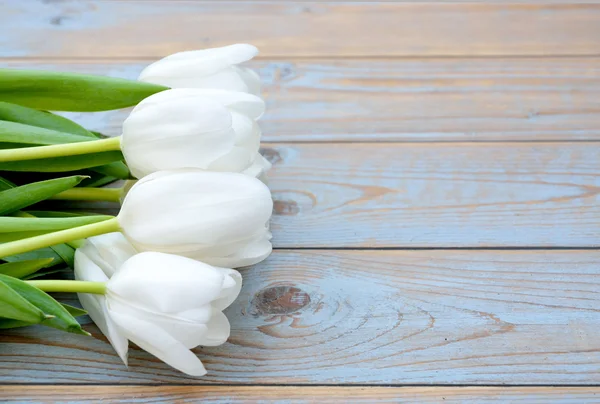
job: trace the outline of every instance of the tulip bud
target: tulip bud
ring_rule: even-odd
[[[147,252],[134,255],[122,262],[98,259],[108,252],[110,244],[94,241],[105,236],[99,236],[88,240],[84,246],[77,250],[75,260],[75,276],[78,280],[91,281],[107,281],[106,296],[79,293],[82,305],[109,340],[123,361],[127,363],[127,340],[131,341],[168,364],[190,375],[200,376],[206,373],[202,363],[189,349],[199,346],[217,346],[225,342],[230,332],[229,323],[222,310],[231,304],[240,293],[242,278],[237,271],[215,267],[183,257],[163,253]]]
[[[250,60],[258,54],[258,49],[252,45],[244,44],[236,44],[228,46],[210,49],[180,52],[166,57],[146,67],[141,73],[138,79],[140,81],[158,84],[173,88],[208,88],[247,92],[253,94],[260,94],[260,80],[258,75],[252,70],[244,67],[236,66],[240,63]]]
[[[190,169],[178,170],[157,172],[141,179],[130,189],[123,202],[121,210],[117,218],[122,231],[138,251],[157,251],[181,255],[214,265],[225,267],[239,267],[254,264],[263,260],[270,254],[272,247],[270,241],[271,235],[267,227],[272,213],[273,203],[269,189],[259,180],[242,174],[209,172]]]
[[[131,172],[137,179],[156,171],[183,168],[198,168],[211,171],[241,172],[252,166],[258,155],[261,133],[256,121],[264,112],[265,106],[263,100],[250,94],[213,90],[191,89],[166,90],[147,98],[135,107],[124,123],[121,148]]]

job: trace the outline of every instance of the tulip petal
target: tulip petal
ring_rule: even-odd
[[[143,349],[169,365],[191,376],[202,376],[206,374],[206,370],[197,356],[181,343],[160,327],[150,322],[146,322],[128,314],[116,312],[109,309],[108,313],[115,322],[122,329],[125,336],[131,341]]]
[[[159,80],[162,84],[161,85],[176,89],[179,88],[217,89],[221,89],[236,92],[249,92],[249,88],[248,86],[240,74],[233,67],[226,67],[221,70],[211,74],[197,77],[181,76],[165,78],[152,82],[157,85]]]
[[[213,314],[212,307],[208,305],[178,313],[165,313],[139,306],[135,306],[118,297],[111,295],[109,299],[109,307],[112,313],[116,312],[134,317],[142,321],[150,322],[159,327],[188,348],[193,348],[199,345],[208,331],[207,322],[208,324]]]
[[[265,112],[266,106],[263,99],[255,95],[244,92],[209,88],[177,88],[160,92],[145,99],[132,110],[137,111],[155,104],[159,104],[170,103],[177,100],[201,98],[210,100],[255,120],[261,117]]]
[[[242,172],[251,166],[260,146],[260,139],[261,133],[257,123],[253,120],[237,112],[231,112],[232,123],[232,127],[235,133],[235,146],[226,154],[213,161],[207,168],[212,171],[237,172]]]
[[[212,256],[208,253],[200,254],[192,252],[189,257],[197,259],[201,259],[205,262],[211,265],[222,267],[237,268],[256,264],[267,258],[272,253],[272,245],[270,241],[271,236],[269,232],[265,231],[261,236],[251,240],[247,240],[238,244],[238,248],[232,254],[217,256]]]
[[[218,299],[212,301],[212,306],[217,310],[221,311],[228,307],[233,303],[240,293],[242,286],[242,276],[238,271],[226,268],[217,268],[225,274],[225,278],[223,284],[223,288],[218,298]]]
[[[119,232],[115,232],[89,238],[84,242],[83,246],[77,250],[83,253],[99,267],[103,270],[104,274],[109,278],[113,275],[116,270],[129,258],[138,253],[135,249],[123,235]]]
[[[265,112],[266,106],[263,99],[255,95],[242,92],[238,92],[215,89],[181,89],[179,90],[194,91],[199,95],[202,95],[220,103],[225,106],[249,118],[256,120],[260,118]]]
[[[144,252],[136,255],[126,261],[110,280],[107,285],[107,296],[115,296],[132,305],[166,313],[180,312],[190,308],[197,308],[208,304],[220,296],[225,274],[218,269],[198,261],[176,255],[153,252]]]
[[[270,170],[272,166],[271,163],[258,153],[257,154],[252,164],[252,165],[242,172],[243,174],[258,178],[269,170]]]
[[[150,97],[142,102],[123,123],[122,151],[133,174],[139,178],[156,171],[189,167],[207,169],[212,162],[228,153],[235,145],[235,133],[232,128],[232,119],[231,112],[217,102],[205,97],[174,97],[171,94],[169,102],[163,101],[158,102]],[[166,97],[156,97],[162,100]]]
[[[218,346],[224,344],[230,336],[230,324],[226,316],[220,311],[214,309],[211,319],[207,324],[208,332],[203,335],[198,344],[202,346]]]
[[[78,293],[78,297],[83,307],[88,313],[91,318],[101,331],[107,338],[125,364],[127,364],[127,357],[128,345],[126,337],[122,334],[118,328],[107,315],[106,310],[106,297],[99,295]],[[78,249],[75,254],[75,262],[74,275],[76,280],[99,282],[106,282],[108,278],[104,271],[89,258],[82,249]]]
[[[207,254],[211,250],[233,241],[241,241],[256,237],[261,232],[272,213],[273,203],[269,189],[260,181],[242,174],[228,173],[204,172],[196,170],[173,170],[155,173],[144,178],[136,183],[125,197],[118,219],[125,235],[139,251],[158,251],[186,255],[201,251]]]
[[[162,84],[171,87],[195,87],[194,84],[211,85],[210,81],[201,81],[203,77],[210,76],[231,66],[249,60],[258,54],[256,47],[246,44],[237,44],[229,46],[195,51],[180,52],[166,57],[146,67],[141,73],[138,80],[157,84]],[[240,76],[239,82],[247,88]],[[214,86],[217,84],[213,82],[213,88],[220,88]],[[231,72],[239,77],[236,71]]]
[[[234,66],[235,71],[237,72],[245,83],[248,89],[249,93],[257,95],[260,95],[261,86],[261,82],[260,77],[257,72],[252,69],[238,66]]]
[[[125,365],[128,363],[127,357],[128,351],[128,340],[109,316],[107,313],[106,304],[106,298],[103,296],[90,294],[78,293],[78,297],[83,308],[87,311],[89,316],[107,338],[109,342],[113,347]]]

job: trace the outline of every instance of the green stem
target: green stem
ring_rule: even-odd
[[[116,151],[120,150],[121,137],[114,137],[84,142],[70,143],[45,146],[28,147],[13,149],[0,150],[0,162],[5,162],[40,159],[62,157],[109,151]]]
[[[122,188],[93,188],[82,187],[78,188],[73,188],[59,193],[48,199],[61,200],[73,200],[92,201],[96,201],[119,202],[122,194]]]
[[[81,239],[112,232],[121,231],[117,217],[100,222],[59,231],[6,243],[0,245],[0,258],[18,254],[62,243],[66,243],[73,240]]]
[[[45,292],[59,292],[82,293],[100,294],[102,295],[106,293],[106,283],[104,282],[76,281],[70,280],[34,280],[25,282]]]

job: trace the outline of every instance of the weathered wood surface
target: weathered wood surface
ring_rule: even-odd
[[[148,1],[109,1],[93,0],[46,2],[13,0],[3,2],[0,23],[5,33],[0,39],[0,56],[23,57],[157,57],[180,50],[223,45],[244,40],[260,47],[264,57],[299,56],[433,56],[516,55],[600,55],[600,4],[454,3],[450,4],[390,2],[302,3],[275,1],[258,2]]]
[[[219,348],[196,349],[210,371],[206,378],[188,378],[135,347],[127,371],[96,327],[87,320],[88,339],[37,326],[0,333],[0,383],[210,384],[206,386],[116,387],[3,386],[0,399],[22,402],[91,400],[246,402],[265,401],[462,402],[466,401],[597,402],[598,388],[544,387],[430,387],[384,388],[376,385],[435,384],[525,384],[600,385],[599,294],[600,229],[600,4],[569,1],[487,2],[396,2],[168,1],[11,1],[0,4],[0,66],[76,71],[134,78],[148,62],[173,52],[245,41],[258,45],[263,53],[249,65],[260,69],[269,111],[262,123],[265,134],[264,154],[274,163],[270,184],[275,201],[273,257],[255,268],[244,270],[245,286],[239,300],[227,311],[233,326],[231,341]],[[127,111],[69,115],[90,128],[117,135]],[[550,250],[438,250],[442,248],[541,247]],[[303,386],[252,386],[259,383]],[[243,384],[239,386],[209,386],[218,383]],[[561,251],[555,247],[588,248]],[[342,387],[313,387],[320,383]],[[397,250],[424,247],[421,251]]]
[[[266,145],[263,152],[274,164],[269,184],[275,201],[275,215],[272,221],[275,246],[281,248],[308,247],[455,247],[600,246],[600,144],[596,142],[574,143],[521,143],[349,144],[312,144]]]
[[[462,403],[466,401],[481,402],[502,402],[536,404],[558,403],[571,404],[593,403],[600,400],[600,388],[594,387],[447,387],[286,387],[240,386],[73,386],[3,386],[0,392],[0,397],[4,402],[35,403],[41,402],[48,403],[112,402],[127,403],[257,403],[335,403],[346,402],[371,404],[375,402],[380,403]]]
[[[596,337],[600,323],[600,278],[598,274],[599,251],[570,251],[279,251],[255,268],[243,270],[245,284],[239,299],[226,312],[232,324],[231,339],[221,347],[195,350],[210,372],[203,378],[186,377],[139,349],[130,350],[130,367],[126,369],[105,339],[91,323],[85,326],[94,338],[65,334],[50,328],[35,327],[5,331],[0,336],[0,383],[164,383],[373,384],[591,384],[600,382],[600,340]]]
[[[260,71],[268,110],[261,122],[265,141],[323,142],[330,141],[423,141],[600,140],[600,58],[530,58],[474,59],[361,59],[347,60],[323,59],[313,60],[291,59],[254,61],[248,65]],[[59,70],[136,79],[140,71],[152,61],[6,60],[0,60],[0,67]],[[66,115],[87,127],[107,134],[118,135],[129,110],[120,110],[98,113],[71,113]]]

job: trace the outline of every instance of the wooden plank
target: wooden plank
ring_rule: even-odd
[[[600,143],[572,143],[352,144],[323,145],[315,144],[267,145],[263,152],[274,164],[269,184],[275,200],[275,215],[272,221],[275,246],[281,248],[306,247],[423,247],[600,246],[599,220],[600,216]]]
[[[600,384],[600,342],[596,336],[600,321],[600,251],[277,251],[266,261],[250,269],[243,269],[244,287],[238,300],[226,312],[232,324],[231,338],[223,347],[196,349],[210,373],[202,378],[185,377],[137,348],[131,349],[128,371],[104,338],[93,325],[85,325],[92,338],[62,333],[53,329],[36,327],[4,331],[0,336],[0,383],[153,383],[331,384]]]
[[[555,55],[600,55],[600,4],[577,4],[463,3],[443,4],[412,2],[304,3],[273,1],[231,2],[165,1],[109,1],[87,0],[75,2],[44,2],[10,1],[4,3],[0,21],[4,33],[0,40],[1,57],[155,57],[191,48],[219,46],[242,40],[258,45],[265,57],[299,56],[324,57],[374,56]]]
[[[3,386],[0,395],[4,402],[25,402],[29,403],[44,402],[65,402],[74,403],[87,402],[138,403],[142,400],[147,400],[153,403],[179,403],[190,402],[217,403],[265,403],[300,402],[337,403],[341,402],[364,403],[434,403],[497,402],[526,403],[531,404],[562,403],[571,403],[575,404],[596,402],[600,397],[600,388],[596,387],[404,387],[295,387],[231,386],[37,386]]]
[[[274,200],[274,214],[271,221],[274,248],[461,248],[600,247],[600,142],[541,143],[466,143],[368,144],[263,144],[262,153],[275,165],[269,175],[269,184]],[[107,209],[114,215],[120,205],[113,203],[93,204],[93,209]],[[78,202],[68,206],[85,211],[91,210],[89,203]]]
[[[261,122],[265,141],[275,142],[286,141],[418,141],[595,140],[600,139],[600,58],[470,59],[370,59],[338,60],[330,59],[308,60],[262,60],[249,64],[260,72],[269,110]],[[34,68],[95,74],[136,79],[140,71],[152,61],[87,61],[67,60],[53,61],[20,59],[1,62],[0,66],[11,68]],[[72,113],[66,115],[91,129],[118,136],[129,109],[99,113]]]

